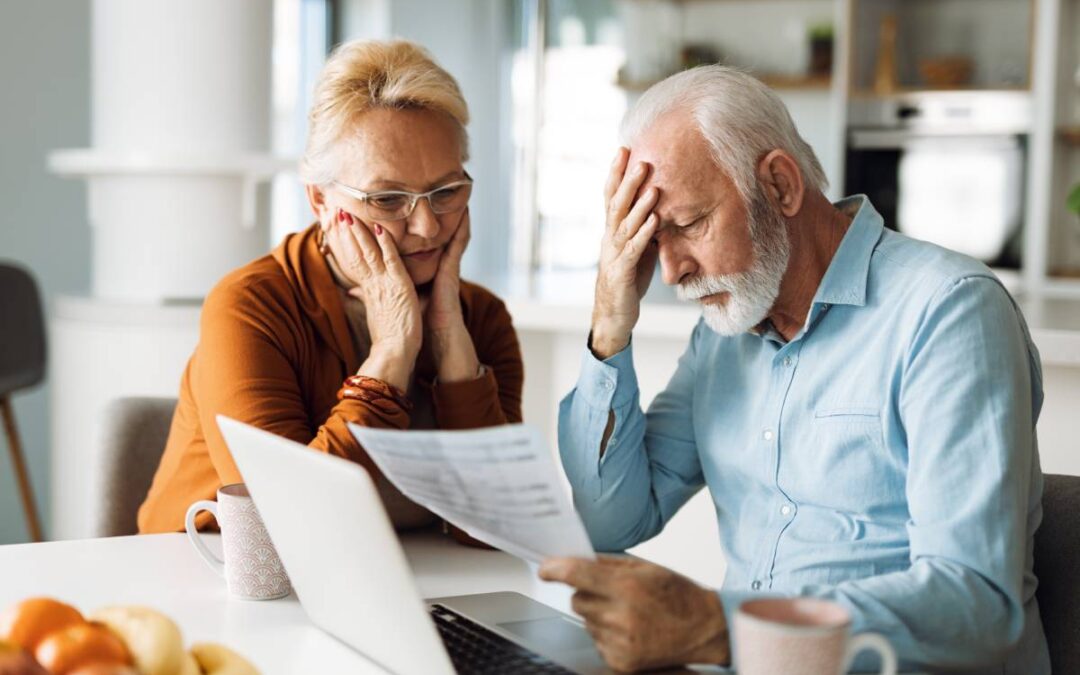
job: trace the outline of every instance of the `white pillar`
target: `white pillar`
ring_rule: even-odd
[[[179,298],[201,298],[224,273],[265,252],[268,236],[267,219],[257,214],[257,184],[288,164],[269,157],[272,5],[268,0],[94,0],[92,23],[92,149],[53,152],[50,166],[59,173],[86,177],[89,184],[89,218],[93,231],[92,295],[117,300],[155,301]]]
[[[54,172],[88,180],[88,217],[92,230],[91,298],[58,298],[52,313],[52,537],[62,539],[94,536],[94,513],[106,499],[101,492],[101,415],[110,400],[126,395],[176,395],[182,372],[198,337],[199,302],[224,274],[268,251],[268,214],[257,208],[257,185],[296,163],[270,156],[272,0],[92,0],[92,148],[54,151],[48,160]]]

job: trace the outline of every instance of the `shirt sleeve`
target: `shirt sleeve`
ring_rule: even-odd
[[[208,297],[202,312],[198,358],[193,361],[191,381],[212,464],[222,483],[240,482],[242,478],[217,427],[216,415],[221,414],[319,450],[360,463],[376,477],[380,473],[346,426],[350,422],[366,426],[403,429],[408,426],[409,416],[398,404],[375,406],[364,401],[345,399],[338,402],[321,425],[313,429],[308,421],[306,397],[295,366],[300,357],[289,354],[293,346],[284,322],[275,329],[268,324],[265,317],[282,313],[258,304],[273,302],[269,293],[264,297],[246,290],[218,289]]]
[[[653,537],[690,497],[705,484],[694,437],[692,413],[696,343],[702,324],[698,325],[667,387],[654,399],[647,414],[642,412],[631,346],[601,362],[586,348],[576,386],[559,404],[559,449],[562,462],[573,491],[574,502],[597,551],[620,551]],[[615,424],[602,457],[599,450],[610,412],[614,412]]]
[[[1032,545],[1027,519],[1033,474],[1038,468],[1034,428],[1042,398],[1038,355],[1030,345],[1023,321],[1006,291],[993,278],[973,277],[948,283],[931,304],[906,354],[899,397],[900,417],[908,442],[907,498],[909,506],[910,567],[903,571],[826,586],[806,587],[799,594],[834,599],[853,613],[853,632],[874,631],[885,635],[908,666],[966,667],[998,661],[1022,635],[1025,619],[1023,583]],[[720,593],[726,605],[739,599]]]

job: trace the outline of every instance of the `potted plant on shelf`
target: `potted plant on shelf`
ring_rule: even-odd
[[[809,32],[810,52],[809,75],[813,77],[828,77],[832,70],[834,35],[834,29],[832,23],[822,23],[811,26]]]

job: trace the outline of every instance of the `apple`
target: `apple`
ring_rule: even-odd
[[[103,624],[123,640],[133,658],[134,664],[141,675],[176,675],[180,673],[185,654],[180,629],[170,618],[150,608],[137,606],[114,606],[101,609],[93,613],[90,618]]]

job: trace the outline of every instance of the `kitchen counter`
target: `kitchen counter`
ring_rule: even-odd
[[[594,271],[516,277],[488,285],[505,300],[518,330],[539,332],[587,334],[590,323],[595,275]],[[1080,367],[1080,300],[1023,298],[1019,302],[1045,366]],[[680,340],[687,340],[700,314],[698,306],[677,300],[672,289],[655,279],[642,305],[641,317],[635,331],[637,337]]]

